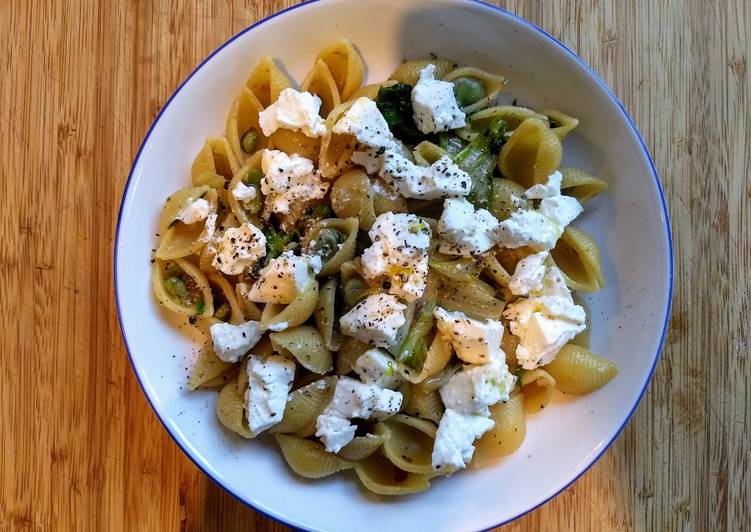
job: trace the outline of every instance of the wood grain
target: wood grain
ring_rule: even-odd
[[[0,404],[0,530],[283,530],[240,504],[201,474],[169,438],[149,408],[127,362],[115,315],[112,272],[113,236],[118,205],[132,159],[158,109],[195,65],[228,37],[262,17],[292,4],[287,1],[192,2],[107,0],[15,0],[0,2],[1,42],[0,112],[2,187],[0,273],[2,338]],[[664,354],[653,381],[632,422],[600,462],[561,496],[507,528],[511,530],[739,530],[750,526],[749,275],[751,268],[749,74],[751,7],[746,0],[510,1],[497,3],[533,21],[572,47],[601,74],[635,118],[657,163],[667,195],[675,241],[676,290],[673,317]]]

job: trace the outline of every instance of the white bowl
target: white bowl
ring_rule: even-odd
[[[122,200],[115,247],[115,280],[121,328],[133,368],[148,399],[167,431],[198,467],[237,498],[273,518],[300,528],[334,530],[391,530],[419,526],[434,532],[483,529],[505,523],[539,506],[566,488],[597,460],[623,428],[643,394],[657,361],[669,314],[672,282],[671,242],[666,210],[655,168],[634,124],[608,88],[575,54],[546,33],[514,15],[475,1],[328,0],[300,5],[277,14],[242,31],[210,55],[172,95],[152,125],[135,160]],[[242,441],[222,429],[214,416],[215,392],[187,392],[183,387],[196,344],[172,319],[161,312],[151,293],[149,261],[162,201],[173,191],[188,185],[190,164],[206,136],[222,133],[229,106],[256,61],[267,53],[279,59],[298,83],[308,71],[319,48],[341,36],[356,43],[368,67],[368,82],[384,79],[403,58],[425,57],[430,53],[507,75],[510,79],[504,100],[518,98],[521,105],[558,108],[582,120],[580,127],[564,142],[564,163],[592,172],[610,182],[608,191],[588,204],[579,224],[594,236],[601,248],[607,288],[587,298],[592,315],[592,349],[620,365],[618,378],[593,394],[577,398],[559,397],[549,409],[528,418],[528,436],[520,450],[490,469],[461,472],[448,479],[437,479],[426,493],[388,500],[364,493],[349,473],[314,482],[300,480],[289,471],[275,446],[265,441]]]

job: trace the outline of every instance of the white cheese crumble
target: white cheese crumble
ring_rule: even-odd
[[[210,333],[215,354],[223,361],[232,363],[236,362],[251,348],[259,341],[262,335],[260,323],[256,321],[249,321],[238,325],[235,325],[223,322],[212,324],[210,328]]]
[[[290,304],[304,288],[314,279],[310,263],[304,256],[295,256],[292,250],[287,250],[277,257],[273,259],[259,272],[259,277],[250,290],[249,297],[250,301],[261,303],[269,303]]]
[[[467,365],[460,371],[453,375],[439,390],[441,398],[446,408],[465,414],[489,415],[489,407],[502,401],[507,401],[515,383],[516,377],[510,373],[504,359],[493,359],[482,365]]]
[[[358,357],[354,364],[353,369],[360,377],[363,382],[370,384],[374,384],[382,388],[394,389],[400,385],[403,380],[397,369],[397,365],[395,359],[384,350],[377,348],[366,351]]]
[[[432,454],[432,466],[434,470],[443,470],[447,472],[463,468],[471,461],[474,451],[474,441],[494,426],[494,421],[482,416],[462,414],[448,408],[441,419],[437,431]]]
[[[264,359],[251,355],[248,360],[247,371],[249,379],[248,388],[245,393],[245,400],[248,424],[251,432],[256,435],[276,424],[282,420],[288,397],[295,374],[295,363],[285,357],[278,355],[269,356]]]
[[[473,364],[483,364],[492,359],[505,360],[505,355],[500,347],[504,332],[504,327],[502,322],[490,319],[485,322],[468,317],[461,311],[450,312],[440,307],[436,307],[433,314],[436,319],[436,326],[455,350],[458,357],[464,361]]]
[[[542,284],[546,271],[546,266],[545,262],[549,254],[548,251],[542,251],[523,258],[517,264],[513,274],[509,282],[508,287],[512,294],[521,296],[526,295],[531,292],[539,292],[542,288]]]
[[[419,80],[413,89],[411,96],[413,107],[413,116],[418,129],[424,133],[436,133],[464,127],[466,123],[466,117],[460,108],[455,97],[453,83],[434,79],[435,65],[430,64],[421,70]]]
[[[379,171],[379,176],[406,198],[421,199],[436,199],[447,196],[465,195],[469,194],[472,184],[471,177],[457,166],[448,155],[443,156],[427,167],[417,165],[402,155],[392,150],[387,150],[381,157],[382,162]]]
[[[237,275],[250,268],[266,254],[266,239],[262,231],[248,221],[240,226],[226,229],[222,235],[211,243],[216,252],[212,264],[215,268],[228,275]]]
[[[296,204],[324,197],[329,187],[329,183],[322,181],[318,173],[314,169],[313,161],[295,154],[289,155],[281,151],[265,149],[262,156],[262,169],[265,175],[261,180],[261,190],[265,196],[265,207],[268,211],[283,214],[288,214],[291,207]]]
[[[316,436],[322,439],[328,452],[337,452],[354,438],[355,428],[347,421],[354,418],[363,419],[385,419],[399,412],[403,399],[402,393],[381,388],[373,384],[366,384],[348,377],[342,377],[337,381],[332,400],[318,417],[316,424]]]
[[[385,294],[373,294],[358,303],[344,315],[340,319],[340,327],[343,334],[354,337],[365,343],[372,343],[379,347],[387,347],[394,342],[398,330],[405,322],[404,310],[408,307],[398,301],[396,296]]]
[[[257,192],[255,186],[249,186],[245,185],[242,181],[237,181],[231,192],[234,198],[238,200],[243,202],[252,200],[257,197]]]
[[[207,219],[211,211],[211,205],[206,199],[202,198],[195,199],[190,197],[177,215],[176,219],[187,225],[190,225]]]
[[[352,134],[360,144],[379,150],[383,150],[395,147],[395,139],[392,134],[385,119],[374,101],[366,97],[359,97],[337,122],[332,129],[333,133],[340,134]]]
[[[282,90],[277,100],[258,114],[259,125],[267,138],[280,128],[303,132],[306,136],[315,138],[324,135],[327,131],[325,122],[319,115],[320,108],[322,103],[319,97],[308,92],[299,92],[291,88]]]
[[[584,329],[586,316],[583,308],[574,303],[569,290],[566,286],[561,272],[556,266],[550,266],[543,279],[542,286],[539,291],[531,293],[529,298],[520,298],[509,305],[503,313],[508,320],[511,333],[521,338],[516,350],[517,359],[524,369],[532,369],[551,362],[563,346]]]
[[[363,275],[370,280],[386,276],[390,281],[389,293],[399,296],[408,301],[413,301],[422,295],[425,288],[428,271],[428,258],[427,251],[430,246],[431,231],[429,225],[413,214],[387,212],[378,216],[368,233],[373,244],[362,253]]]
[[[439,248],[442,253],[453,255],[468,256],[485,252],[494,246],[498,238],[499,232],[499,224],[497,219],[488,211],[484,209],[475,210],[474,206],[464,198],[453,198],[444,200],[444,209],[438,224]]]

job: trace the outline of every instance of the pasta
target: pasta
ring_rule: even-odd
[[[403,62],[386,80],[365,85],[365,65],[353,43],[341,38],[317,53],[299,88],[272,57],[264,57],[254,66],[230,107],[222,135],[207,138],[192,163],[186,186],[166,199],[157,223],[151,282],[156,302],[206,336],[186,383],[190,391],[215,395],[215,415],[226,432],[247,439],[274,437],[291,472],[313,480],[351,469],[364,490],[389,497],[428,490],[432,481],[465,468],[492,465],[522,447],[526,434],[525,416],[556,405],[556,392],[578,395],[594,391],[618,375],[617,365],[589,351],[589,309],[574,291],[597,291],[605,285],[599,249],[593,238],[572,224],[585,202],[606,189],[606,182],[562,163],[564,140],[578,127],[579,120],[560,111],[497,104],[506,77],[436,57]]]

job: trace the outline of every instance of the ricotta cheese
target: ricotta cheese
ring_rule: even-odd
[[[265,196],[265,207],[268,211],[281,214],[288,214],[295,204],[317,199],[324,197],[329,187],[329,183],[322,181],[318,173],[314,169],[313,161],[295,154],[290,156],[281,151],[265,149],[262,156],[262,169],[265,175],[261,180],[261,190]]]
[[[531,292],[538,292],[542,289],[543,283],[543,279],[547,270],[545,262],[549,254],[548,251],[542,251],[523,258],[517,264],[513,274],[509,282],[508,287],[512,294],[522,296],[529,294]]]
[[[427,167],[417,165],[402,155],[392,150],[387,150],[382,156],[382,161],[379,171],[379,176],[406,198],[421,199],[436,199],[447,196],[465,195],[469,194],[472,184],[471,177],[457,166],[449,156],[445,155]]]
[[[505,355],[500,347],[504,332],[503,322],[489,319],[485,322],[467,317],[462,311],[450,312],[440,307],[436,307],[433,314],[436,319],[437,330],[447,339],[454,349],[458,357],[464,361],[473,364],[483,364],[493,359],[505,360]]]
[[[361,301],[340,318],[340,329],[343,334],[354,337],[365,343],[372,343],[379,347],[387,347],[394,342],[398,330],[405,322],[404,311],[408,307],[398,301],[396,296],[385,294],[373,294]]]
[[[304,257],[296,255],[290,250],[284,252],[278,257],[270,261],[268,265],[261,270],[258,279],[253,285],[248,296],[249,300],[258,303],[269,303],[290,304],[304,288],[314,279],[310,262]]]
[[[243,202],[252,200],[256,198],[257,194],[255,187],[246,185],[241,181],[237,181],[236,185],[232,190],[232,195],[239,201]]]
[[[441,419],[437,431],[432,454],[432,466],[434,470],[449,472],[463,468],[471,461],[474,451],[474,441],[494,426],[494,421],[482,416],[462,414],[448,408]]]
[[[218,358],[226,362],[235,363],[251,348],[259,341],[262,335],[260,323],[255,321],[250,321],[237,325],[221,322],[210,325],[210,334],[212,341],[214,351]]]
[[[176,219],[187,225],[190,225],[207,219],[211,211],[211,205],[206,199],[202,198],[194,199],[189,197],[184,206],[179,212]]]
[[[264,135],[268,137],[281,128],[302,132],[306,136],[315,138],[324,135],[327,131],[325,122],[319,115],[320,108],[322,103],[319,97],[308,92],[299,92],[291,88],[282,90],[277,100],[264,110],[259,113],[258,120]]]
[[[430,64],[421,70],[419,79],[412,91],[411,98],[413,106],[413,116],[418,129],[424,133],[436,133],[464,127],[466,123],[466,118],[455,99],[453,83],[434,79],[435,65]]]
[[[439,389],[439,393],[446,408],[465,414],[489,415],[489,407],[502,401],[508,401],[517,377],[510,373],[504,360],[498,359],[493,359],[482,365],[467,365],[460,371],[456,373]]]
[[[438,224],[439,244],[439,250],[443,253],[452,255],[469,256],[485,252],[494,246],[498,239],[500,227],[497,219],[488,211],[484,209],[475,210],[474,206],[464,198],[452,198],[444,200],[444,209]]]
[[[366,97],[359,97],[336,123],[331,131],[337,134],[352,134],[360,144],[379,150],[383,150],[395,147],[395,139],[392,134],[385,119],[374,101]]]
[[[216,253],[212,261],[212,265],[223,273],[230,275],[237,275],[250,268],[266,254],[266,239],[262,231],[251,223],[247,222],[238,227],[227,228],[219,238],[213,240],[211,244]]]
[[[374,348],[367,351],[358,357],[354,364],[353,369],[360,377],[363,382],[370,384],[374,384],[382,388],[394,389],[398,387],[403,380],[397,369],[397,365],[395,359],[389,354],[383,350],[378,348]]]
[[[414,301],[424,293],[428,272],[428,256],[427,251],[430,246],[431,229],[428,225],[414,214],[386,212],[378,216],[368,233],[373,244],[364,251],[361,258],[364,276],[369,279],[387,277],[390,281],[389,293],[400,296],[408,301]]]
[[[264,359],[251,355],[248,361],[247,370],[249,381],[245,396],[247,418],[250,431],[256,435],[276,424],[282,420],[289,392],[294,378],[295,368],[294,362],[280,355],[269,356]]]

